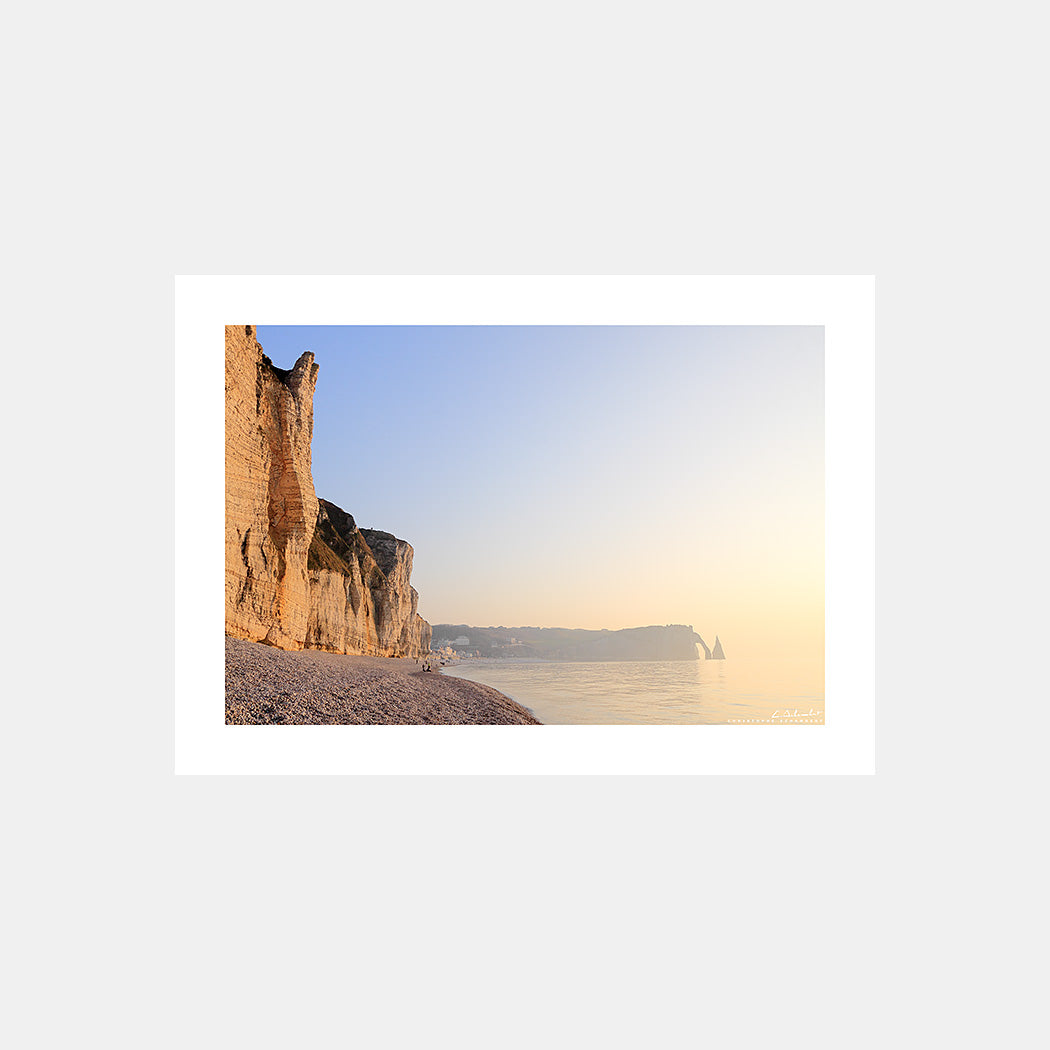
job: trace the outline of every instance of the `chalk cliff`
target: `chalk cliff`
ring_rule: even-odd
[[[303,354],[290,372],[274,367],[257,343],[253,326],[226,326],[226,633],[288,649],[302,648],[310,611],[306,559],[318,514],[310,467],[313,397],[318,371],[311,353]]]
[[[290,371],[275,367],[257,342],[254,325],[226,326],[226,634],[267,643],[282,649],[317,648],[339,653],[417,656],[429,651],[430,627],[416,613],[418,594],[408,585],[412,564],[412,546],[386,533],[358,530],[351,516],[316,497],[311,472],[313,397],[319,371],[311,353],[304,353]]]
[[[704,643],[689,625],[650,626],[612,631],[556,628],[518,627],[514,628],[440,624],[433,628],[436,647],[446,645],[463,652],[476,652],[483,656],[574,661],[629,661],[698,660],[696,645]],[[463,637],[465,642],[457,643]]]
[[[429,651],[432,628],[417,614],[418,594],[409,584],[413,555],[412,546],[388,533],[358,528],[352,516],[328,501],[321,500],[317,523],[308,558],[311,604],[306,647],[341,653],[357,653],[369,655],[420,655]]]

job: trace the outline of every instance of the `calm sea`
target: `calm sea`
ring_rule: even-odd
[[[471,659],[441,668],[444,673],[489,685],[531,710],[545,724],[824,724],[824,662],[772,661],[766,663],[734,659],[722,661],[601,662],[572,663],[503,659]]]

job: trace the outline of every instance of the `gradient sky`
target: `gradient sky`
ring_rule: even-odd
[[[360,527],[383,529],[409,541],[415,549],[413,584],[420,593],[420,613],[431,623],[617,628],[672,623],[691,623],[710,646],[718,633],[728,655],[824,657],[824,355],[822,327],[381,327],[258,326],[258,339],[275,365],[289,369],[302,351],[313,350],[320,369],[314,406],[313,475],[317,494],[351,512]]]

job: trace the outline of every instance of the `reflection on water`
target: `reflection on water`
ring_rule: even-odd
[[[532,710],[541,723],[554,724],[824,724],[824,661],[770,661],[765,663],[738,659],[722,661],[599,662],[575,663],[474,658],[442,669],[444,673],[489,685]]]

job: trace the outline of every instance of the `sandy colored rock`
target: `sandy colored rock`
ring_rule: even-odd
[[[417,613],[418,595],[410,585],[412,546],[388,533],[368,531],[377,554],[350,515],[329,503],[318,503],[311,474],[313,399],[319,371],[310,352],[303,353],[290,371],[275,367],[262,350],[252,325],[226,326],[226,579],[226,634],[288,650],[318,648],[338,653],[415,656],[429,651],[430,627]]]
[[[304,352],[290,372],[275,368],[263,352],[250,325],[226,326],[226,633],[269,643],[284,648],[301,648],[305,641],[309,609],[307,555],[317,517],[317,503],[311,475],[311,453],[313,396],[318,373],[312,354]]]
[[[318,524],[309,553],[309,575],[311,590],[311,611],[306,647],[336,652],[389,656],[419,656],[430,651],[431,627],[418,614],[418,593],[409,584],[414,553],[410,544],[385,532],[358,529],[352,516],[327,500],[319,500]]]

